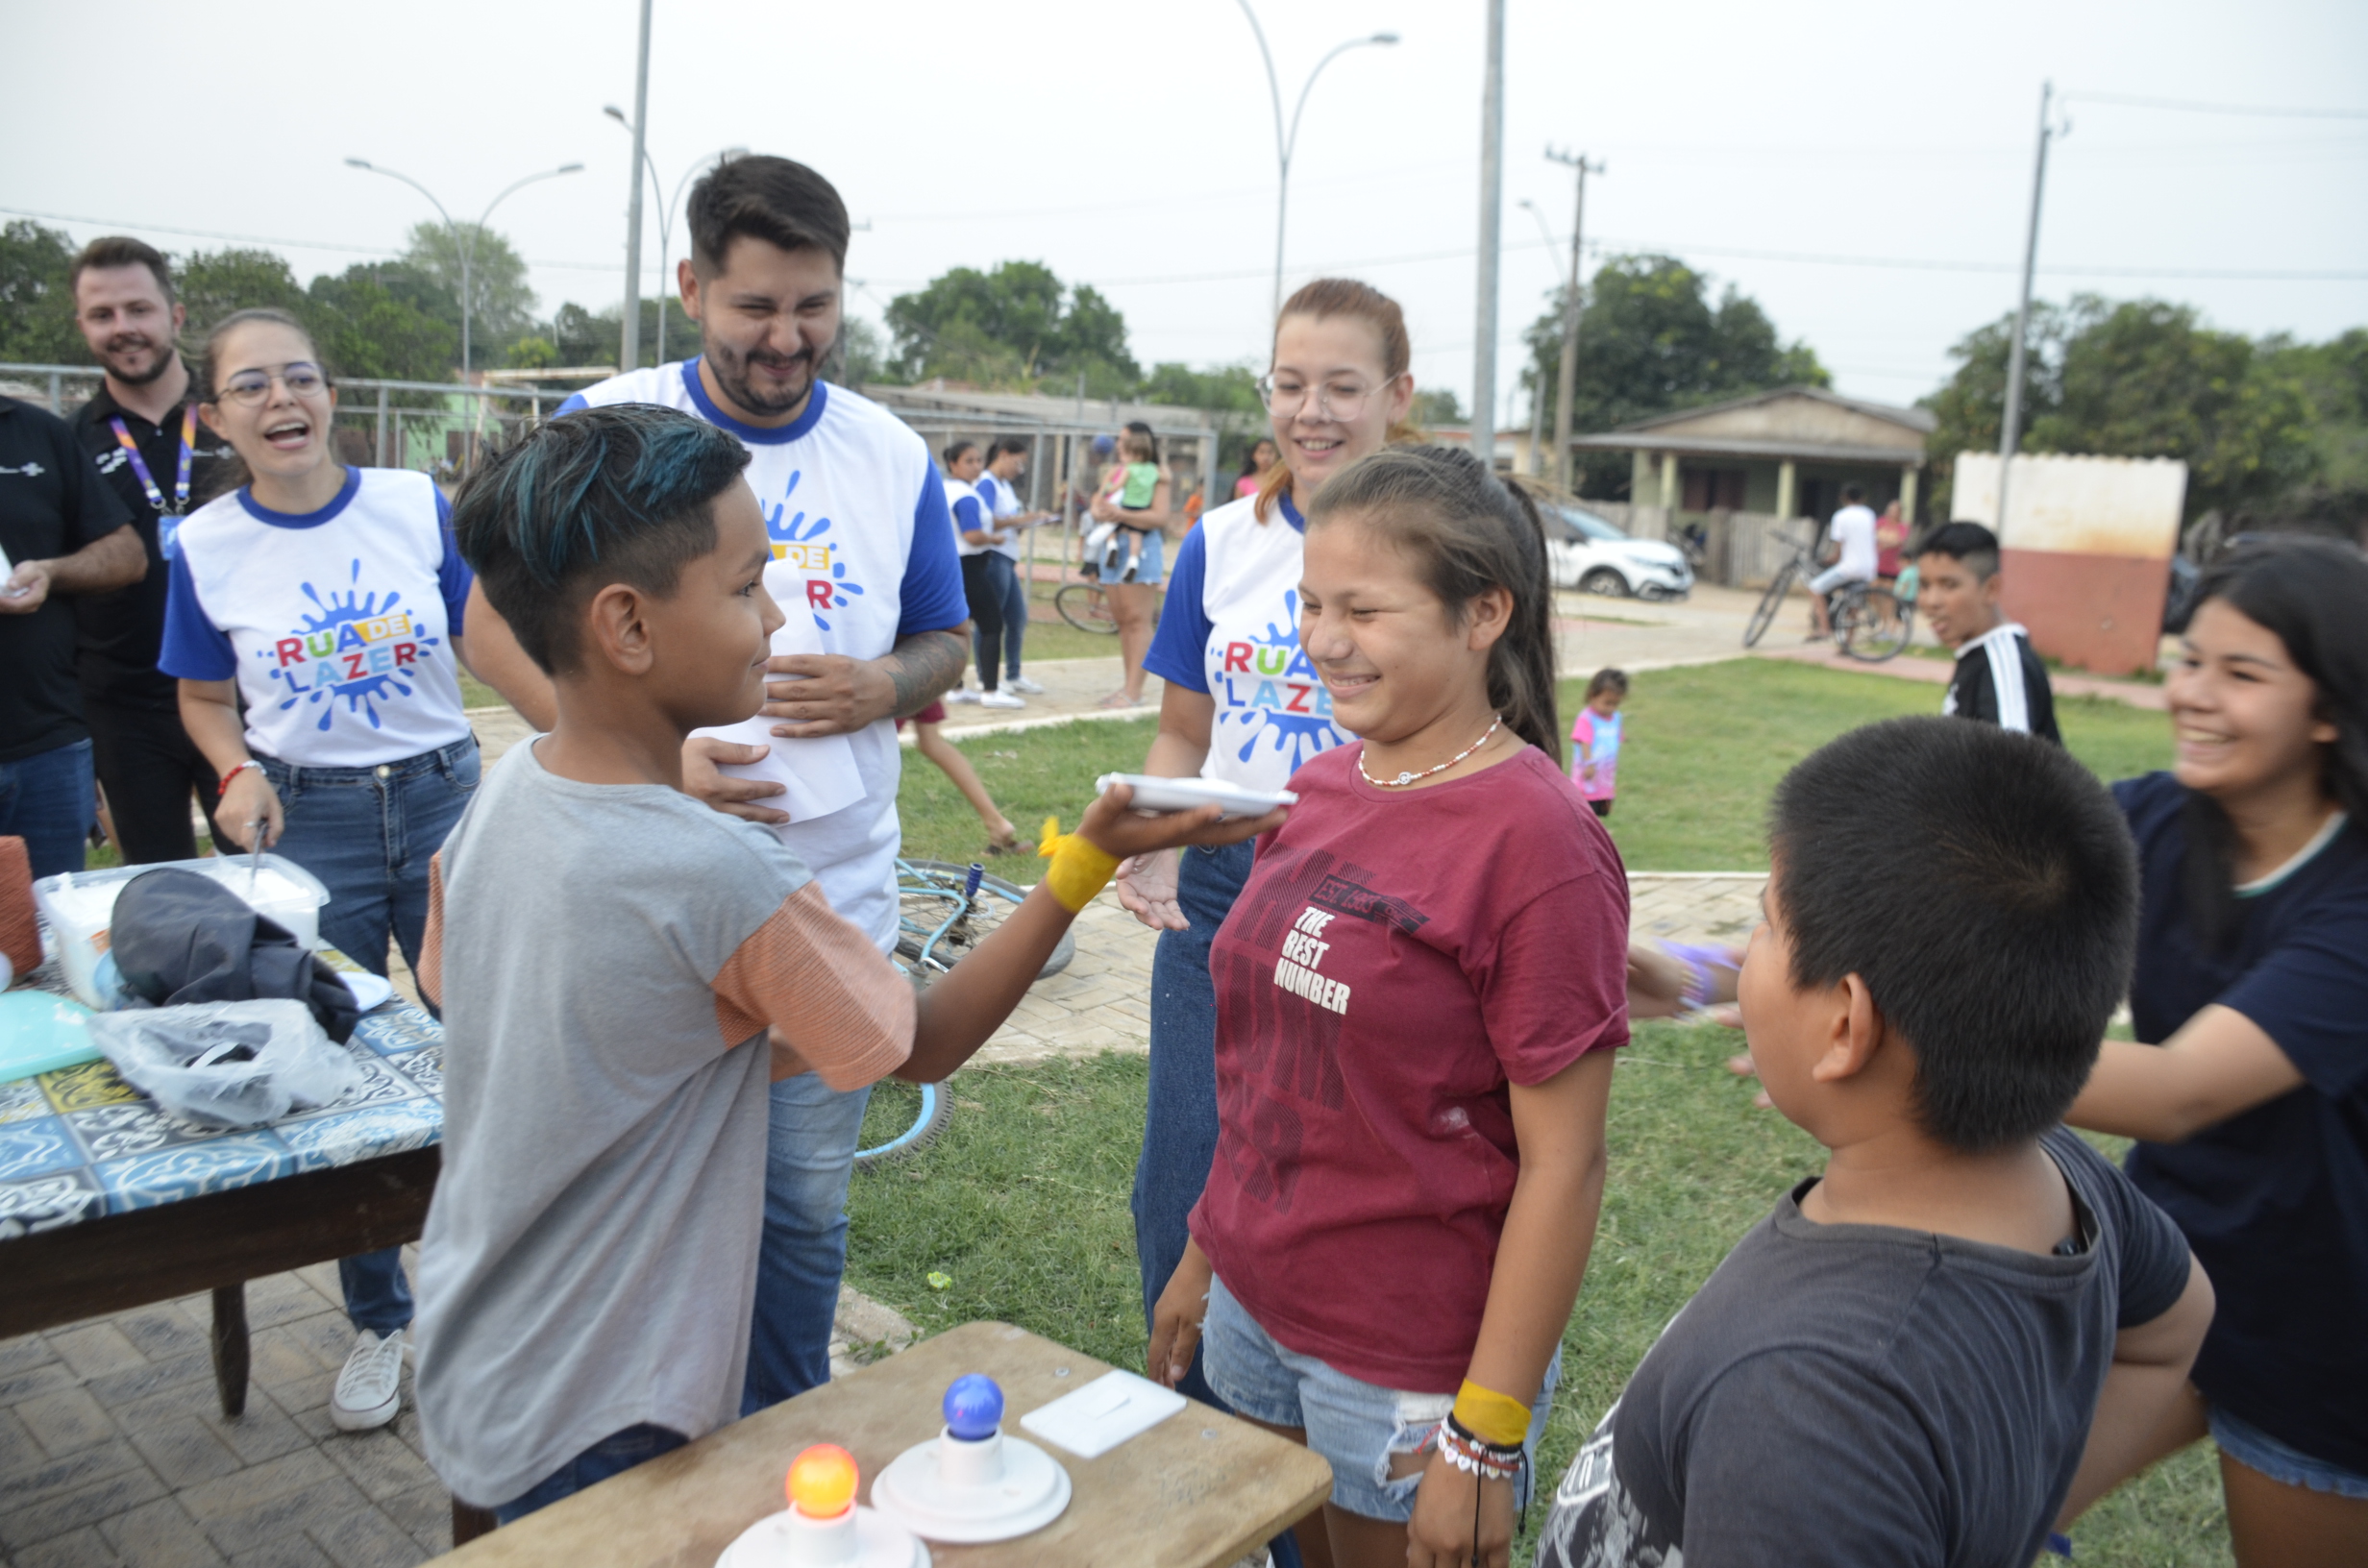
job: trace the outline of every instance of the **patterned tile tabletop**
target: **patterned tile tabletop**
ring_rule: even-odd
[[[34,1232],[427,1146],[440,1138],[443,1036],[440,1024],[399,993],[361,1018],[345,1048],[359,1062],[367,1083],[333,1105],[254,1129],[211,1129],[170,1115],[128,1087],[106,1059],[0,1084],[0,1243]],[[321,954],[338,968],[356,968],[339,953]]]

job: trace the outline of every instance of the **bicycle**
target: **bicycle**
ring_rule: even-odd
[[[1054,597],[1054,606],[1062,619],[1076,629],[1094,634],[1116,636],[1120,629],[1102,586],[1098,581],[1078,581],[1060,586]]]
[[[950,968],[1024,901],[1027,889],[985,873],[983,866],[899,859],[896,863],[900,923],[895,951],[899,968],[921,989]],[[945,1084],[911,1085],[890,1077],[875,1085],[854,1158],[858,1164],[882,1164],[901,1159],[933,1140],[949,1120],[952,1104]],[[1038,974],[1040,979],[1061,972],[1075,957],[1074,932],[1065,932]]]
[[[1835,645],[1845,656],[1871,663],[1887,661],[1905,649],[1912,636],[1913,602],[1875,583],[1862,580],[1845,584],[1825,596]],[[1799,542],[1791,557],[1779,568],[1749,621],[1742,639],[1744,648],[1754,648],[1770,626],[1796,581],[1811,579],[1818,573],[1813,538]]]

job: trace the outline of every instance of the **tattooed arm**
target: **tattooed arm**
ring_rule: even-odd
[[[931,703],[958,681],[968,656],[972,625],[967,622],[958,627],[922,632],[899,638],[888,654],[871,661],[839,655],[783,655],[769,660],[769,674],[802,678],[772,681],[760,716],[777,721],[771,733],[789,739],[855,732],[883,718],[909,716]],[[782,824],[788,814],[759,802],[785,792],[779,783],[723,775],[720,766],[750,764],[762,758],[762,748],[694,736],[684,743],[684,791],[720,811],[754,821]]]

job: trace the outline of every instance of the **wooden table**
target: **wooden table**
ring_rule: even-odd
[[[929,1544],[935,1568],[1224,1568],[1320,1505],[1331,1492],[1331,1471],[1322,1457],[1198,1403],[1095,1459],[1084,1460],[1025,1433],[1019,1418],[1110,1370],[1107,1364],[1010,1325],[982,1321],[962,1326],[728,1427],[466,1545],[438,1563],[464,1568],[709,1568],[728,1545],[753,1521],[783,1508],[788,1462],[806,1445],[829,1440],[850,1449],[861,1468],[865,1502],[876,1473],[905,1449],[938,1434],[944,1390],[960,1374],[985,1371],[1005,1394],[1005,1431],[1036,1442],[1065,1466],[1075,1487],[1070,1507],[1050,1527],[1008,1542],[971,1546]]]

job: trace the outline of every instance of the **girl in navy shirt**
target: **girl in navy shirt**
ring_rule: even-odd
[[[2176,768],[2114,786],[2141,854],[2142,918],[2131,1010],[2140,1043],[2109,1042],[2068,1121],[2140,1139],[2128,1160],[2132,1179],[2180,1224],[2218,1293],[2217,1316],[2191,1375],[2196,1397],[2155,1446],[2164,1455],[2209,1432],[2219,1446],[2232,1543],[2241,1565],[2368,1562],[2368,558],[2333,541],[2295,539],[2246,549],[2204,577],[2168,694],[2177,745]]]

